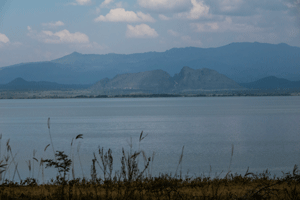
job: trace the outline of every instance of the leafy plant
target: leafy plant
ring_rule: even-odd
[[[45,168],[55,166],[53,167],[57,168],[60,175],[60,179],[57,178],[58,183],[62,184],[61,199],[64,199],[64,190],[66,183],[66,176],[70,169],[70,167],[72,163],[71,159],[68,159],[68,155],[64,154],[64,151],[55,151],[57,152],[55,155],[55,161],[52,159],[47,159],[43,161],[43,162],[47,163]],[[63,173],[63,176],[60,174]]]
[[[58,172],[60,173],[60,177],[62,172],[63,172],[63,177],[62,175],[61,179],[62,177],[64,182],[66,180],[66,176],[70,169],[71,163],[72,163],[71,159],[68,159],[68,155],[64,154],[64,151],[56,151],[57,153],[55,155],[56,161],[55,161],[52,159],[47,159],[42,162],[48,163],[46,165],[46,169],[47,167],[51,167],[53,166],[58,169]]]

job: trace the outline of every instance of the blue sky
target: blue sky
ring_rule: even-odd
[[[164,51],[176,47],[185,47],[192,46],[205,48],[222,46],[234,42],[258,42],[278,44],[283,43],[300,47],[300,0],[131,0],[127,1],[117,0],[53,0],[49,1],[37,0],[0,0],[0,67],[23,62],[30,62],[52,60],[74,52],[99,54],[116,53],[126,54],[153,51]]]

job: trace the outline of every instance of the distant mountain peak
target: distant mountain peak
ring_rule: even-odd
[[[74,52],[68,55],[64,56],[65,57],[79,57],[83,55],[84,54],[82,54],[78,52],[74,51]]]
[[[29,82],[20,77],[17,78],[8,83],[9,84],[16,85],[20,85],[28,83]]]
[[[203,72],[215,72],[215,70],[209,69],[208,68],[194,69],[187,66],[185,66],[181,69],[180,73],[188,73]]]
[[[299,88],[300,86],[300,81],[290,81],[286,79],[282,78],[279,78],[275,76],[269,76],[264,78],[263,78],[253,82],[247,83],[243,83],[239,84],[247,88],[254,89],[267,89],[292,88]]]
[[[187,66],[185,66],[180,70],[183,71],[188,71],[195,70]]]
[[[82,54],[75,51],[74,52],[69,55],[82,55]]]
[[[83,54],[79,53],[75,51],[73,53],[69,54],[57,59],[51,61],[51,62],[63,64],[75,64],[73,63],[79,59],[82,59],[84,57]]]

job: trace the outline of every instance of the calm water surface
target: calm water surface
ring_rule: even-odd
[[[32,163],[33,151],[36,150],[35,158],[53,158],[53,152],[50,146],[44,153],[45,146],[50,143],[47,122],[48,117],[52,118],[50,128],[55,150],[62,150],[70,155],[72,138],[79,134],[83,134],[83,139],[77,139],[73,146],[73,151],[75,155],[75,173],[77,177],[90,177],[90,169],[92,162],[93,152],[97,152],[98,145],[106,150],[111,147],[114,157],[114,170],[120,170],[120,158],[123,146],[126,152],[130,149],[128,144],[132,136],[133,150],[139,150],[139,136],[142,130],[148,136],[140,143],[140,148],[144,150],[149,157],[155,152],[152,175],[175,172],[183,146],[184,152],[182,167],[183,174],[198,175],[203,174],[208,175],[211,167],[211,176],[221,172],[225,175],[229,167],[232,145],[234,145],[234,152],[230,171],[244,174],[248,167],[251,172],[261,172],[267,169],[278,176],[282,175],[281,171],[287,172],[292,170],[293,166],[300,163],[300,97],[228,97],[204,98],[141,98],[111,99],[52,99],[30,100],[0,100],[0,132],[2,136],[1,158],[3,158],[5,150],[5,142],[9,139],[22,179],[29,176],[29,171],[25,161],[31,159]],[[40,179],[39,164],[35,162],[34,177]],[[13,177],[14,166],[12,165],[7,173],[7,177]],[[54,177],[51,170],[46,168],[46,178]],[[80,168],[77,152],[79,152],[83,167],[83,173]]]

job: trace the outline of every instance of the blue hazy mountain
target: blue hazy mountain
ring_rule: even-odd
[[[59,84],[54,82],[38,81],[39,82],[33,81],[27,81],[22,78],[17,78],[12,81],[6,84],[4,84],[0,85],[0,89],[3,90],[55,90],[74,89],[86,89],[90,87],[92,85],[79,85],[69,84],[71,85],[63,84]]]
[[[240,85],[246,88],[253,89],[291,89],[300,88],[300,81],[290,81],[286,79],[280,78],[278,78],[274,76],[268,76],[270,77],[266,77],[253,82],[247,83],[240,83]]]
[[[110,79],[118,74],[135,73],[156,70],[162,70],[173,76],[184,66],[188,66],[194,69],[208,68],[216,71],[239,83],[250,82],[269,76],[274,76],[295,81],[300,79],[300,48],[290,46],[286,44],[268,44],[254,42],[256,43],[234,43],[220,47],[214,48],[199,48],[193,47],[179,48],[175,48],[162,52],[151,52],[132,54],[107,54],[103,55],[91,54],[82,54],[75,52],[71,54],[55,60],[46,62],[26,63],[0,68],[0,84],[5,84],[19,77],[29,81],[43,81],[56,82],[62,84],[92,84],[106,77]]]

